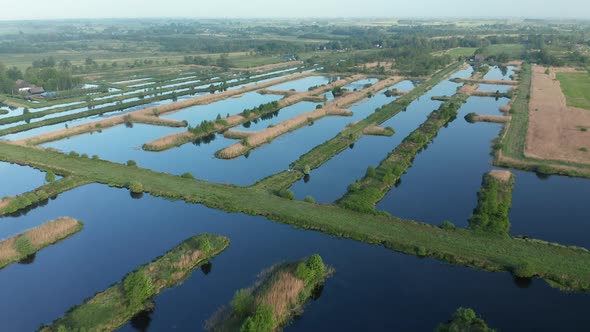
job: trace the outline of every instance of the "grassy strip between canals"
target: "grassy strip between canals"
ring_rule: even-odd
[[[510,125],[505,128],[506,132],[503,136],[502,145],[502,153],[508,157],[517,158],[524,158],[524,153],[527,129],[528,129],[528,106],[530,98],[530,94],[532,73],[530,64],[526,63],[522,63],[522,68],[519,74],[519,86],[512,104],[510,113],[511,117]]]
[[[307,259],[296,262],[279,264],[262,273],[258,281],[253,287],[236,291],[230,308],[223,308],[214,315],[207,323],[206,329],[210,331],[223,332],[239,331],[244,332],[266,332],[279,331],[296,315],[300,314],[303,310],[302,308],[306,301],[314,296],[314,291],[323,284],[325,280],[333,271],[326,266],[319,255],[315,254]]]
[[[385,246],[390,249],[409,254],[440,259],[451,263],[479,268],[489,271],[526,271],[526,276],[537,276],[545,279],[555,286],[578,290],[590,290],[590,252],[583,248],[561,245],[538,240],[489,235],[458,228],[450,230],[423,223],[386,216],[361,213],[331,205],[321,205],[281,198],[265,190],[212,183],[101,160],[96,160],[67,155],[52,151],[0,142],[0,160],[16,162],[40,168],[48,168],[59,174],[77,175],[101,183],[119,187],[129,187],[131,183],[141,184],[141,190],[152,195],[198,203],[225,211],[263,216],[276,221],[302,228],[319,231],[336,236]]]
[[[24,210],[30,209],[47,203],[48,199],[57,195],[75,188],[92,182],[76,176],[69,176],[62,179],[49,183],[34,190],[12,197],[6,197],[0,200],[0,216],[18,213]]]
[[[421,84],[406,94],[400,97],[391,103],[375,110],[375,112],[366,118],[346,128],[333,138],[317,146],[307,153],[303,155],[291,165],[292,171],[287,171],[276,174],[265,179],[256,184],[257,187],[272,191],[277,191],[288,188],[295,182],[300,179],[311,169],[318,168],[338,154],[345,150],[362,136],[365,129],[383,123],[409,106],[415,100],[438,84],[461,67],[464,63],[456,63],[433,75],[429,80]]]
[[[123,325],[137,314],[153,306],[151,299],[165,289],[177,285],[187,278],[193,270],[227,248],[230,242],[228,238],[214,235],[204,234],[188,239],[172,250],[152,262],[137,269],[129,274],[119,283],[96,295],[84,303],[69,310],[65,316],[55,321],[49,326],[42,327],[40,331],[99,331],[114,330]]]
[[[494,332],[495,330],[488,327],[484,320],[479,317],[475,312],[475,311],[469,308],[465,308],[461,307],[454,313],[452,319],[445,323],[439,324],[435,332],[463,332],[461,331],[470,332]]]
[[[469,228],[476,231],[486,232],[501,235],[508,235],[510,228],[509,213],[512,202],[512,193],[514,185],[514,176],[508,171],[499,171],[495,170],[485,174],[483,178],[482,186],[478,194],[478,204],[474,212],[469,221]]]
[[[71,218],[64,217],[42,224],[23,233],[7,239],[0,242],[0,269],[8,265],[28,257],[46,247],[56,243],[78,232],[83,228],[83,223]]]
[[[469,96],[462,94],[456,94],[448,101],[442,104],[439,109],[431,113],[427,120],[418,128],[405,138],[380,164],[376,169],[369,168],[365,177],[361,180],[357,181],[349,186],[347,194],[338,200],[338,204],[343,207],[365,213],[376,213],[375,208],[376,204],[387,194],[391,188],[411,166],[415,157],[423,148],[429,144],[438,133],[439,129],[451,121],[456,118],[458,110]]]

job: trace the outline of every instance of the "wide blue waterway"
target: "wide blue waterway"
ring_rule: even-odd
[[[439,261],[400,254],[381,247],[294,228],[258,217],[227,213],[181,202],[173,202],[147,195],[138,200],[130,199],[128,191],[99,185],[88,185],[63,194],[46,206],[38,208],[21,217],[0,219],[0,238],[12,235],[60,216],[67,215],[83,220],[86,225],[82,231],[58,244],[44,249],[26,263],[11,265],[0,271],[0,329],[4,331],[30,331],[63,315],[67,310],[122,279],[128,272],[166,252],[188,237],[202,233],[211,233],[231,237],[231,246],[212,261],[211,272],[196,271],[180,286],[166,290],[155,298],[155,311],[124,326],[121,331],[202,331],[205,322],[220,307],[229,303],[235,290],[253,285],[259,272],[276,263],[319,253],[335,270],[334,276],[327,281],[319,298],[306,306],[303,315],[287,327],[285,331],[391,331],[392,326],[402,331],[432,331],[438,323],[448,320],[456,308],[461,306],[472,307],[493,327],[503,331],[584,331],[590,320],[586,313],[590,298],[587,294],[560,292],[541,280],[514,280],[509,273],[491,273],[449,265]]]
[[[406,111],[401,112],[381,125],[385,127],[391,126],[396,132],[393,137],[364,136],[360,139],[349,149],[342,152],[317,169],[313,170],[309,176],[295,183],[291,188],[297,198],[302,199],[308,195],[313,197],[318,202],[326,203],[334,201],[344,195],[349,184],[363,177],[368,166],[375,166],[409,134],[425,121],[428,114],[439,107],[442,102],[430,100],[432,96],[445,95],[451,95],[455,92],[458,85],[448,81],[444,81],[410,104]],[[381,106],[392,101],[385,99],[379,93],[376,98],[356,105],[351,108],[352,111],[369,113]],[[408,83],[401,82],[393,87],[404,91]],[[400,83],[406,86],[400,87]]]
[[[480,114],[497,114],[500,104],[508,102],[505,98],[497,101],[493,98],[471,98],[460,109],[458,117],[446,127],[441,128],[438,135],[428,147],[417,155],[413,164],[401,178],[401,182],[388,193],[378,205],[378,209],[387,211],[396,216],[428,222],[434,224],[439,224],[444,220],[449,220],[460,226],[466,226],[469,217],[477,201],[476,194],[480,187],[483,174],[491,169],[490,162],[491,140],[499,134],[501,128],[499,124],[481,123],[470,124],[463,117],[467,114],[474,111]]]
[[[444,220],[449,220],[462,227],[467,226],[469,218],[477,204],[477,193],[480,189],[483,174],[494,168],[490,165],[491,159],[491,142],[498,134],[501,128],[498,124],[482,123],[469,124],[462,117],[469,112],[494,115],[499,113],[498,108],[509,100],[502,98],[498,100],[488,97],[471,97],[461,109],[458,118],[442,129],[428,148],[417,155],[412,166],[402,178],[400,183],[387,194],[377,207],[399,217],[418,220],[438,225]],[[513,171],[516,176],[510,220],[512,224],[511,233],[556,242],[581,246],[590,248],[590,225],[587,221],[590,210],[587,198],[590,193],[590,181],[564,177],[550,177],[544,180],[533,173]]]
[[[188,172],[201,179],[222,183],[231,183],[241,185],[250,185],[263,178],[288,169],[290,163],[319,144],[334,136],[350,123],[364,118],[375,110],[375,106],[356,110],[351,117],[330,116],[320,119],[311,126],[306,126],[282,136],[252,151],[249,155],[230,160],[218,159],[214,157],[215,152],[235,143],[237,141],[227,139],[220,135],[214,135],[209,138],[158,153],[144,151],[140,148],[142,144],[162,136],[166,133],[187,130],[182,128],[160,128],[152,126],[134,125],[132,129],[120,126],[103,130],[101,134],[88,134],[42,145],[66,152],[73,150],[90,155],[98,154],[102,159],[123,163],[130,159],[134,160],[142,167],[179,175]],[[370,100],[380,101],[379,106],[387,103],[389,99],[380,92]]]
[[[21,166],[16,164],[12,164],[4,162],[0,162],[0,199],[7,196],[13,196],[33,190],[45,184],[45,173],[30,167]]]
[[[511,234],[526,235],[533,238],[537,238],[564,244],[582,246],[590,249],[590,239],[588,235],[590,230],[590,204],[587,203],[590,196],[590,180],[572,178],[557,176],[546,177],[538,176],[534,173],[518,171],[512,171],[515,175],[515,185],[513,193],[512,207],[509,216],[512,225]]]

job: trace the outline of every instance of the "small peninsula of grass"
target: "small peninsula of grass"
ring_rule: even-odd
[[[512,192],[514,185],[514,177],[509,171],[491,171],[483,176],[482,186],[478,194],[478,204],[469,221],[469,228],[473,230],[501,235],[508,235],[510,228],[510,223],[508,215],[512,204]]]
[[[473,309],[461,307],[454,313],[452,319],[445,323],[441,324],[436,328],[436,332],[493,332],[496,331],[488,327],[484,320],[477,316],[477,315]]]
[[[316,254],[304,260],[297,262],[279,264],[262,273],[255,286],[245,289],[241,289],[236,292],[229,308],[220,310],[206,325],[208,331],[223,332],[237,331],[246,332],[266,332],[279,331],[296,315],[301,313],[303,305],[312,297],[315,289],[320,286],[331,273],[331,269],[325,266],[321,257]]]
[[[18,235],[7,239],[0,242],[0,269],[8,265],[21,260],[37,252],[46,247],[56,243],[80,231],[84,225],[80,222],[72,218],[63,217],[43,224]]]
[[[76,176],[69,176],[59,180],[51,182],[32,191],[28,192],[12,197],[5,197],[0,200],[0,216],[14,213],[41,203],[61,193],[92,182]]]
[[[123,280],[104,291],[99,293],[84,303],[69,310],[64,317],[58,319],[48,326],[41,327],[41,331],[99,331],[114,330],[126,323],[138,313],[153,306],[151,299],[165,289],[179,284],[185,280],[193,270],[221,252],[229,246],[230,239],[220,236],[204,234],[187,239],[172,250],[148,264],[140,267],[126,276]]]

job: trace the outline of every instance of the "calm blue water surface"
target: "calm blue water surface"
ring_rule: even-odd
[[[15,196],[35,189],[45,184],[45,173],[33,168],[4,162],[0,162],[0,199],[7,196]]]
[[[71,307],[120,280],[131,270],[154,259],[190,236],[207,232],[231,237],[232,243],[227,250],[212,260],[212,271],[206,275],[201,271],[196,271],[182,285],[165,291],[155,298],[155,310],[147,319],[137,319],[123,327],[121,331],[134,331],[149,324],[149,331],[202,330],[205,322],[219,307],[228,303],[237,289],[252,285],[260,271],[278,262],[297,259],[318,252],[337,272],[327,281],[320,298],[307,306],[304,315],[288,327],[286,331],[334,330],[345,331],[391,331],[391,326],[407,331],[432,331],[437,324],[447,320],[458,306],[470,306],[479,312],[491,326],[503,331],[523,331],[583,330],[590,320],[585,311],[590,302],[589,295],[563,292],[551,288],[541,280],[515,280],[507,273],[489,273],[467,268],[451,266],[438,261],[399,254],[381,247],[333,237],[272,222],[263,218],[227,213],[181,202],[172,202],[147,195],[138,200],[130,199],[128,191],[99,185],[89,185],[61,195],[46,206],[38,208],[21,217],[0,219],[0,237],[9,236],[65,214],[85,221],[85,230],[58,244],[40,251],[30,264],[13,264],[0,271],[2,329],[6,331],[30,331],[61,316]]]

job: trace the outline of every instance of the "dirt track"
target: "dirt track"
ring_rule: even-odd
[[[555,75],[552,69],[549,75],[545,74],[546,67],[534,66],[532,75],[531,98],[529,105],[529,122],[525,152],[525,156],[539,159],[556,160],[590,164],[590,152],[581,151],[582,148],[590,149],[590,131],[581,131],[581,128],[590,128],[590,110],[567,107],[565,97],[561,89],[559,81],[552,79]]]
[[[487,173],[489,174],[489,175],[499,180],[504,181],[509,181],[512,176],[512,174],[510,171],[504,170],[493,170]]]

